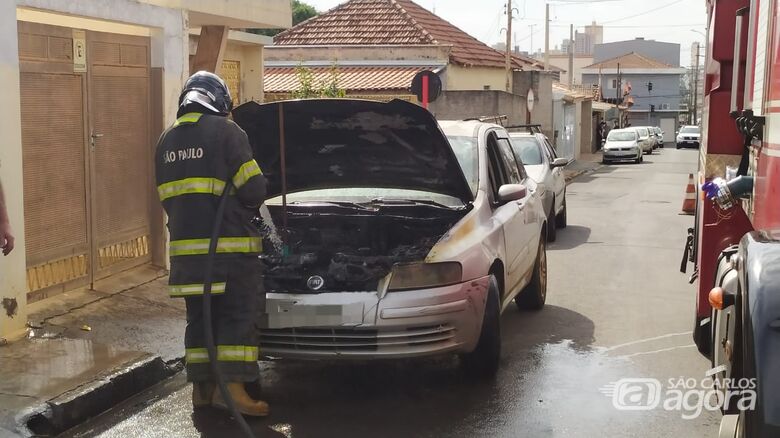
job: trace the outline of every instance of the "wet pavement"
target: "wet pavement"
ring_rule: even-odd
[[[618,410],[604,393],[617,380],[629,378],[659,379],[666,389],[668,379],[691,378],[702,381],[709,364],[693,347],[690,332],[693,319],[694,289],[678,271],[686,230],[693,217],[679,215],[688,175],[696,169],[698,151],[666,149],[645,158],[644,164],[608,165],[576,178],[568,189],[569,227],[558,232],[558,241],[548,247],[549,283],[547,306],[541,312],[520,312],[512,305],[502,315],[503,360],[496,379],[488,382],[468,381],[452,357],[411,361],[359,363],[345,362],[263,362],[263,391],[272,408],[271,418],[249,421],[258,436],[300,437],[649,437],[703,437],[716,435],[721,415],[709,411],[684,419],[688,412],[662,406],[645,410]],[[131,399],[102,416],[67,433],[66,436],[138,437],[239,436],[238,429],[225,415],[209,410],[192,414],[190,390],[180,375]],[[623,404],[642,407],[643,401],[626,397]]]

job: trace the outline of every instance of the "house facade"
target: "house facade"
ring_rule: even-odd
[[[0,261],[0,292],[5,311],[0,312],[0,338],[8,340],[24,334],[27,304],[72,289],[88,287],[105,278],[135,267],[166,265],[166,236],[164,220],[153,181],[153,150],[160,133],[174,122],[181,87],[192,70],[205,69],[222,74],[239,100],[262,99],[262,48],[269,40],[229,29],[247,28],[283,28],[291,25],[291,6],[289,0],[114,0],[69,2],[54,0],[0,1],[0,78],[4,84],[5,110],[0,125],[5,140],[0,151],[0,175],[17,247]]]
[[[414,74],[422,70],[433,70],[440,76],[444,91],[506,90],[507,78],[505,54],[486,45],[445,20],[410,0],[349,0],[331,10],[287,30],[274,37],[274,46],[268,47],[266,67],[269,82],[265,89],[269,94],[294,91],[273,85],[287,82],[296,66],[302,65],[317,69],[326,69],[334,65],[343,70],[351,83],[359,84],[359,88],[345,87],[348,94],[364,94],[371,91],[379,91],[408,94],[409,85]],[[514,55],[511,60],[512,70],[541,70],[542,66],[535,60]],[[401,88],[393,87],[388,83],[402,76],[410,81]],[[399,70],[418,69],[409,76]],[[316,70],[315,74],[325,74],[324,70]],[[388,68],[397,69],[387,73]]]
[[[656,60],[635,52],[630,52],[590,65],[582,70],[584,86],[599,86],[603,98],[616,98],[627,92],[634,104],[628,108],[628,123],[635,126],[659,126],[667,132],[674,132],[679,124],[679,116],[687,110],[681,106],[680,88],[682,76],[686,73],[685,69]]]

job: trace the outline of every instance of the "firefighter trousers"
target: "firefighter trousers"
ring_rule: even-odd
[[[255,256],[232,259],[225,269],[227,274],[225,293],[211,295],[212,325],[217,353],[218,366],[226,382],[250,382],[258,380],[259,376],[258,358],[259,350],[257,323],[265,308],[265,295],[262,280],[262,264]],[[191,382],[215,381],[211,369],[205,339],[204,324],[209,323],[203,319],[203,296],[191,296],[186,298],[187,324],[185,334],[185,355],[187,380]]]

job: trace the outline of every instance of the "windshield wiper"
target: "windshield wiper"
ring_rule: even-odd
[[[362,210],[370,210],[370,208],[365,205],[353,202],[345,201],[336,201],[314,200],[309,201],[294,201],[289,203],[289,205],[296,205],[319,204],[325,204],[344,208],[348,208]]]
[[[393,205],[423,205],[447,209],[451,210],[460,207],[446,205],[435,201],[429,200],[406,199],[394,198],[374,198],[368,204]]]

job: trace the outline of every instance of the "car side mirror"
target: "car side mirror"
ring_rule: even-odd
[[[498,193],[498,201],[502,203],[508,203],[508,202],[520,200],[526,197],[528,191],[526,186],[522,184],[505,184],[500,187]]]
[[[570,162],[568,158],[555,158],[551,164],[551,168],[563,167],[567,166]]]

